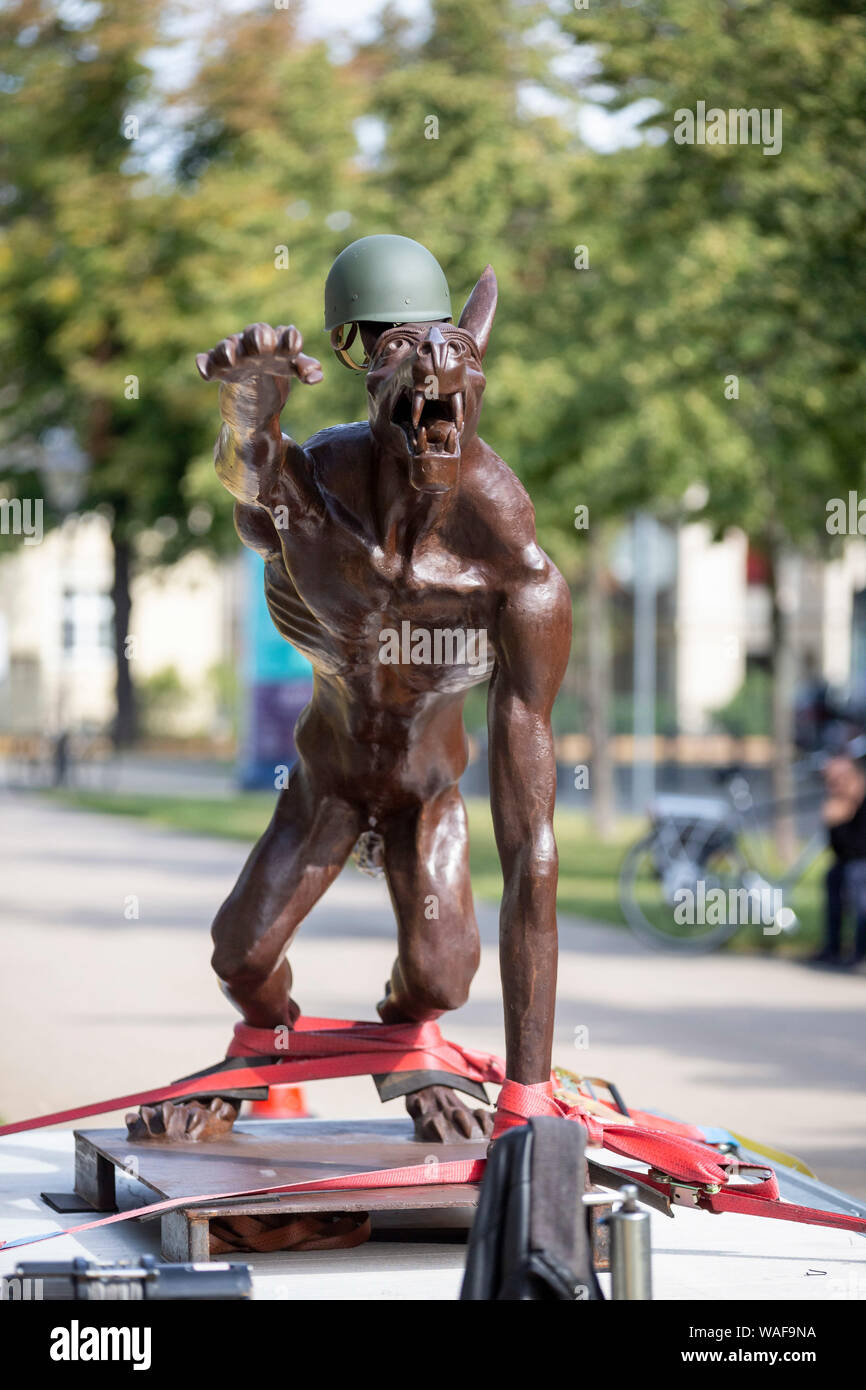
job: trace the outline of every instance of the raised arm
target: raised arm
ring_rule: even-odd
[[[507,1077],[526,1086],[547,1081],[550,1072],[557,969],[556,897],[558,862],[553,826],[556,774],[550,711],[568,662],[571,632],[571,600],[565,580],[534,542],[523,554],[524,570],[503,602],[496,637],[497,662],[489,691],[488,711],[491,806],[504,883],[500,920],[500,963],[504,1003]]]
[[[203,379],[220,381],[220,407],[223,423],[215,448],[215,465],[220,480],[240,503],[271,508],[281,502],[305,508],[316,504],[306,455],[301,447],[280,431],[279,417],[288,397],[293,377],[311,385],[323,379],[319,361],[302,353],[302,337],[294,326],[274,328],[260,322],[224,339],[209,352],[197,355],[196,364]]]

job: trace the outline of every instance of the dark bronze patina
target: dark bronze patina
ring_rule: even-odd
[[[570,652],[571,604],[565,580],[537,544],[532,503],[513,472],[476,434],[485,380],[482,367],[496,308],[497,282],[489,266],[474,288],[458,322],[358,325],[366,354],[369,421],[326,428],[301,446],[280,432],[280,416],[294,379],[313,385],[323,374],[294,327],[250,326],[196,359],[203,378],[219,381],[223,423],[216,449],[217,474],[236,499],[235,522],[241,540],[265,558],[265,593],[274,624],[314,665],[314,693],[295,730],[298,758],[271,820],[214,923],[214,968],[226,993],[251,1026],[291,1025],[298,1015],[286,951],[302,920],[340,872],[360,836],[374,832],[397,919],[397,957],[379,1014],[384,1022],[433,1019],[465,1003],[480,956],[470,881],[466,813],[457,783],[468,760],[462,710],[467,689],[491,675],[488,705],[491,804],[504,879],[500,948],[508,1077],[527,1085],[546,1080],[550,1071],[557,956],[556,913],[557,854],[552,825],[556,769],[549,716]],[[419,1137],[440,1141],[490,1132],[490,1112],[469,1110],[450,1087],[435,1084],[406,1097]],[[238,1103],[219,1101],[161,1107],[131,1118],[131,1134],[206,1138],[231,1128]],[[472,631],[484,639],[445,660],[424,659],[437,634]],[[388,633],[407,634],[422,659],[383,659]]]

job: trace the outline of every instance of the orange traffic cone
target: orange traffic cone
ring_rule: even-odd
[[[250,1101],[250,1117],[257,1118],[287,1119],[292,1118],[309,1118],[309,1113],[306,1103],[303,1088],[295,1085],[275,1085],[270,1087],[267,1100]]]

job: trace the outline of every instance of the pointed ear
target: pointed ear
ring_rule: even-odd
[[[471,293],[464,307],[459,320],[458,326],[472,334],[477,342],[480,354],[483,358],[486,351],[496,310],[498,294],[497,280],[492,267],[488,264]]]

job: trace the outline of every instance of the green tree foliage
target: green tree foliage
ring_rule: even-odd
[[[194,302],[184,330],[191,355],[251,322],[295,323],[304,336],[306,351],[324,361],[326,381],[312,390],[294,390],[286,412],[286,428],[300,440],[326,424],[365,412],[363,391],[333,359],[323,325],[323,285],[329,264],[350,240],[365,233],[365,182],[358,158],[355,122],[362,111],[363,91],[357,76],[331,63],[324,43],[302,44],[297,38],[295,11],[265,7],[232,17],[223,14],[203,46],[203,60],[182,97],[186,110],[176,171],[181,198],[179,214],[197,240],[190,271]],[[215,390],[190,381],[187,373],[186,388],[208,412],[208,438],[198,461],[197,476],[212,475],[212,437],[215,431]]]
[[[710,489],[705,514],[718,529],[735,523],[774,555],[790,542],[824,539],[824,502],[862,481],[866,203],[866,23],[861,6],[836,0],[594,0],[585,10],[521,0],[431,0],[429,22],[418,27],[386,9],[375,41],[337,62],[324,44],[300,42],[295,8],[222,6],[185,41],[186,80],[178,81],[170,39],[186,13],[180,0],[12,1],[0,10],[0,98],[3,114],[0,262],[0,418],[6,471],[27,491],[46,428],[73,425],[88,463],[81,506],[109,506],[118,550],[118,642],[125,631],[124,591],[141,530],[164,518],[162,560],[229,540],[230,510],[211,472],[216,394],[194,375],[193,354],[252,320],[295,321],[327,369],[323,385],[292,393],[285,420],[296,436],[364,412],[363,384],[332,361],[322,326],[321,289],[331,259],[353,237],[389,229],[426,241],[447,268],[457,309],[488,260],[501,281],[482,431],[530,487],[544,545],[576,580],[586,551],[573,527],[574,505],[588,504],[593,525],[643,505],[677,514],[686,485],[700,477]],[[782,109],[783,151],[766,156],[759,145],[681,145],[672,139],[676,111],[708,106]],[[635,141],[605,154],[585,146],[577,122],[587,96],[618,113],[641,101]],[[567,75],[576,57],[592,83]],[[358,133],[382,137],[372,156]],[[738,377],[738,398],[725,396],[728,377]]]
[[[152,74],[142,57],[159,35],[160,3],[55,6],[43,0],[20,0],[0,13],[0,67],[3,75],[5,224],[0,249],[0,346],[5,382],[1,426],[7,445],[7,460],[32,459],[38,472],[40,440],[49,426],[73,427],[89,464],[82,480],[80,506],[110,508],[115,556],[114,588],[118,707],[116,734],[121,743],[135,736],[135,710],[129,666],[124,655],[134,537],[141,528],[167,515],[184,531],[189,510],[184,491],[186,464],[195,445],[195,429],[179,390],[176,374],[185,287],[183,233],[167,214],[168,196],[154,184],[136,150],[140,134],[156,124]]]
[[[119,742],[128,742],[137,732],[134,693],[124,646],[129,626],[131,577],[144,556],[136,543],[143,529],[159,524],[159,562],[170,562],[192,546],[227,544],[232,515],[212,473],[216,394],[199,381],[194,354],[263,314],[320,325],[323,264],[344,245],[347,231],[323,226],[324,218],[346,207],[353,177],[351,107],[323,46],[297,47],[292,14],[282,11],[227,21],[205,39],[189,90],[165,93],[157,77],[172,67],[167,35],[177,8],[156,0],[63,7],[46,0],[20,0],[0,12],[0,64],[5,138],[2,159],[5,222],[0,243],[0,349],[5,387],[0,403],[6,482],[21,494],[39,494],[40,443],[51,426],[73,427],[87,463],[78,506],[109,508],[115,556],[114,590]],[[279,244],[288,245],[289,270],[277,269]]]
[[[791,616],[784,601],[783,555],[792,542],[817,548],[826,544],[826,500],[864,482],[860,423],[866,406],[866,329],[860,309],[866,284],[866,15],[848,0],[714,0],[697,7],[688,0],[598,0],[587,10],[562,14],[562,30],[595,54],[597,87],[610,111],[640,110],[639,143],[596,161],[589,189],[606,222],[599,230],[597,265],[604,279],[599,327],[608,341],[595,342],[616,410],[600,430],[590,405],[582,424],[594,434],[581,459],[588,477],[616,476],[614,502],[680,496],[687,480],[701,477],[709,487],[705,514],[718,531],[735,524],[769,555],[773,577],[773,674],[774,788],[779,798],[789,798],[795,671]],[[756,108],[781,115],[782,148],[766,154],[762,143],[680,143],[672,137],[679,112],[696,111],[698,102],[726,111]],[[790,823],[778,836],[790,840]]]
[[[676,491],[687,477],[703,477],[711,490],[706,512],[719,527],[733,523],[769,544],[782,537],[816,541],[824,534],[825,499],[863,482],[861,423],[866,407],[866,326],[857,308],[866,293],[866,20],[860,5],[830,0],[712,0],[698,7],[685,0],[599,0],[587,10],[571,12],[561,23],[577,45],[592,45],[598,59],[597,82],[612,112],[641,101],[640,144],[595,161],[592,193],[607,222],[599,231],[597,266],[605,284],[604,331],[614,340],[619,401],[610,427],[629,447],[620,479],[628,500]],[[766,155],[760,144],[678,144],[672,137],[678,110],[695,110],[698,100],[722,109],[763,108],[782,111],[782,150]],[[604,434],[585,459],[587,467],[603,468]],[[726,399],[725,381],[738,377],[739,399]]]

